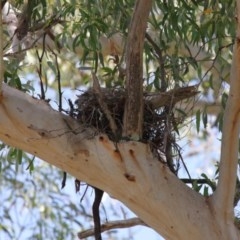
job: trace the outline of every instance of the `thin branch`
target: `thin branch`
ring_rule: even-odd
[[[186,184],[192,184],[190,185],[199,184],[205,184],[209,186],[210,186],[213,191],[216,189],[216,186],[214,182],[212,182],[208,179],[193,179],[185,178],[181,178],[182,181]]]
[[[7,25],[8,34],[10,38],[9,42],[11,43],[9,50],[3,55],[6,57],[12,57],[16,58],[20,61],[24,59],[27,50],[34,48],[32,47],[43,48],[43,46],[47,50],[53,51],[54,48],[60,51],[62,46],[57,40],[51,30],[51,28],[58,23],[63,23],[55,16],[51,17],[50,19],[43,23],[44,22],[34,24],[34,26],[30,26],[31,15],[33,7],[34,7],[32,1],[28,1],[28,2],[23,9],[21,13],[17,16],[16,12],[20,12],[12,6],[9,2],[3,1],[6,3],[4,7],[2,5],[2,15],[3,23]],[[46,45],[46,47],[42,45]]]
[[[113,229],[122,228],[126,228],[133,227],[138,225],[147,226],[141,219],[137,218],[130,218],[132,219],[121,220],[108,222],[104,224],[102,224],[101,228],[101,232],[104,232]],[[94,235],[94,229],[92,228],[78,233],[78,238],[81,239],[89,237]]]
[[[63,111],[62,106],[62,94],[63,94],[61,86],[61,74],[58,62],[58,55],[53,51],[51,51],[53,54],[55,58],[56,68],[57,70],[56,75],[58,86],[58,92],[59,104],[58,109],[61,113],[62,109]]]
[[[43,49],[41,55],[37,52],[39,51],[36,51],[37,56],[39,61],[39,67],[38,72],[40,80],[41,94],[41,99],[45,100],[43,99],[45,99],[45,94],[43,81],[42,76],[42,62],[45,52],[45,38],[46,34],[44,34],[43,39]]]
[[[116,136],[117,130],[117,126],[114,119],[111,114],[110,110],[109,110],[107,105],[104,100],[103,95],[101,91],[100,85],[97,77],[95,73],[92,72],[93,84],[93,89],[98,96],[97,99],[105,115],[108,120],[112,131],[115,136]]]
[[[145,35],[149,13],[151,9],[152,4],[152,0],[137,0],[134,7],[132,20],[130,25],[126,48],[126,87],[127,93],[125,106],[123,126],[123,136],[128,137],[135,140],[139,140],[142,135],[143,113],[143,50]]]
[[[185,160],[184,162],[183,158],[181,154],[179,155],[180,157],[180,161],[181,161],[184,168],[189,178],[189,180],[192,180],[191,176],[186,164],[185,165]]]
[[[65,187],[67,178],[67,174],[64,170],[63,175],[61,187],[62,190],[64,187]]]
[[[230,76],[230,91],[227,103],[225,110],[223,122],[223,132],[221,152],[221,156],[219,168],[219,179],[218,183],[217,188],[213,196],[213,202],[214,206],[226,223],[227,224],[234,219],[234,215],[233,206],[235,193],[237,174],[239,143],[240,117],[240,50],[240,2],[237,0],[237,37],[234,49],[231,71]]]
[[[165,93],[162,92],[158,93],[147,93],[144,97],[145,101],[151,103],[152,107],[155,109],[157,109],[163,106],[173,107],[176,103],[182,100],[187,99],[196,95],[200,92],[197,90],[196,86],[188,86],[190,87],[186,87],[174,89],[169,91]]]

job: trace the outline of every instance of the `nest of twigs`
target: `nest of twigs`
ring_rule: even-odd
[[[166,104],[157,108],[157,110],[149,99],[149,95],[145,92],[144,104],[143,135],[141,141],[149,144],[153,153],[161,162],[166,163],[170,170],[176,174],[179,167],[179,161],[181,158],[180,148],[176,141],[176,130],[180,120],[175,118],[170,104]],[[123,121],[124,110],[126,95],[126,91],[123,89],[101,89],[101,97],[108,109],[117,127],[117,132],[113,133],[109,119],[99,101],[99,95],[92,87],[90,89],[82,93],[75,102],[74,117],[82,124],[84,124],[89,127],[94,127],[98,132],[106,134],[113,141],[127,140],[122,137]],[[183,96],[182,99],[189,95],[185,91],[181,91],[180,96]],[[175,92],[175,98],[171,97],[173,103],[176,102],[176,98],[177,94]],[[191,88],[191,96],[195,95],[196,91],[193,92]],[[185,90],[189,92],[189,89]]]

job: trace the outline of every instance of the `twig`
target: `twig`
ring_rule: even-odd
[[[40,56],[37,50],[36,52],[38,57],[39,63],[39,70],[38,72],[40,80],[41,94],[41,99],[43,99],[44,101],[45,97],[45,93],[43,84],[42,75],[42,63],[43,57],[45,53],[45,40],[46,34],[44,34],[43,39],[43,48],[42,53]]]
[[[195,179],[181,178],[181,182],[182,181],[186,184],[190,184],[194,185],[195,183],[198,184],[205,184],[211,187],[212,191],[215,191],[216,187],[215,183],[210,181],[209,179]]]
[[[182,156],[181,155],[180,153],[179,155],[180,159],[187,174],[189,178],[189,180],[193,181],[192,180],[192,179],[189,171],[185,163],[185,161],[184,161]]]
[[[100,85],[98,80],[96,74],[92,72],[93,84],[93,89],[98,96],[97,99],[99,104],[107,118],[109,122],[110,126],[110,127],[112,131],[116,138],[117,130],[117,126],[113,117],[112,116],[110,111],[109,110],[107,105],[104,100],[103,95],[101,91]]]
[[[66,184],[67,174],[64,170],[63,175],[62,182],[61,186],[61,188],[62,190],[65,186]]]
[[[45,30],[50,29],[57,24],[62,24],[66,22],[62,20],[59,19],[61,18],[57,17],[59,16],[53,15],[44,22],[35,23],[33,26],[29,27],[29,32],[36,32],[36,31],[44,29]]]
[[[61,74],[58,62],[58,58],[57,54],[53,51],[51,51],[55,57],[55,61],[57,70],[57,77],[56,75],[58,86],[59,101],[59,105],[58,109],[60,113],[62,110],[62,97],[61,82]]]
[[[145,101],[149,102],[155,110],[163,106],[171,107],[171,108],[178,102],[182,100],[187,99],[196,95],[200,92],[197,90],[196,86],[188,86],[190,87],[185,87],[173,89],[169,91],[164,93],[162,92],[147,93],[144,97]]]
[[[82,202],[87,192],[89,185],[87,185],[82,196],[80,200],[80,204]]]
[[[120,228],[126,228],[133,227],[138,225],[147,226],[141,219],[137,218],[130,218],[130,219],[114,221],[108,222],[104,224],[102,224],[101,228],[101,232],[104,232],[108,230]],[[81,239],[89,237],[94,235],[94,229],[92,228],[78,233],[78,238]]]

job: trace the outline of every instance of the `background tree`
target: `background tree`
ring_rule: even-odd
[[[238,220],[234,210],[239,200],[237,172],[238,159],[239,111],[239,59],[238,24],[239,4],[232,1],[153,1],[83,1],[79,3],[75,1],[35,1],[1,1],[4,37],[2,37],[4,68],[4,83],[1,87],[0,122],[1,155],[2,183],[7,187],[9,183],[14,182],[15,192],[20,186],[25,190],[29,181],[21,182],[16,176],[10,163],[15,162],[16,168],[26,166],[31,171],[41,173],[34,155],[72,175],[80,180],[105,191],[122,202],[138,215],[140,219],[134,219],[132,224],[146,224],[168,239],[185,239],[190,236],[195,239],[239,239]],[[214,114],[213,126],[223,133],[220,164],[216,165],[216,180],[210,180],[205,173],[201,179],[193,179],[188,168],[187,158],[183,160],[178,141],[189,119],[196,118],[195,126],[198,132],[212,122],[208,118]],[[41,231],[33,231],[33,237],[41,239],[49,230],[51,225],[60,229],[51,236],[60,238],[71,235],[71,227],[61,219],[69,219],[80,210],[73,205],[60,212],[45,208],[41,212],[55,222],[44,224],[39,221],[38,226]],[[77,92],[76,105],[64,95],[64,89],[71,86],[82,90],[92,86],[86,93]],[[53,188],[50,198],[59,207],[54,188],[57,184],[50,179]],[[53,100],[48,99],[48,90],[54,88],[57,93],[57,99]],[[6,219],[11,220],[9,213],[11,207],[7,205],[2,215]],[[48,180],[52,168],[43,169],[42,175]],[[179,168],[184,168],[188,175],[185,179],[178,175]],[[14,233],[1,223],[1,227],[10,238]],[[36,190],[34,190],[30,207],[34,207]],[[9,190],[5,195],[5,202],[12,198]],[[30,80],[38,78],[39,87]],[[129,222],[124,221],[119,224],[129,226]],[[35,180],[32,186],[40,187]],[[87,217],[82,208],[80,212]],[[232,67],[229,76],[231,61]]]

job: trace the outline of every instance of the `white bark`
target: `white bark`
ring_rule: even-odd
[[[235,227],[233,221],[226,223],[215,210],[214,199],[210,201],[186,186],[160,162],[152,156],[148,145],[138,142],[122,142],[118,144],[118,151],[112,142],[104,135],[96,135],[94,130],[85,128],[69,117],[55,111],[50,108],[47,103],[33,98],[15,89],[3,85],[2,98],[0,104],[0,139],[11,146],[16,147],[33,154],[71,174],[77,178],[90,184],[99,187],[124,203],[133,211],[148,225],[168,239],[184,240],[188,238],[194,239],[239,240],[240,236],[239,232]]]
[[[230,225],[234,218],[233,205],[236,186],[237,172],[239,149],[239,142],[240,120],[240,1],[238,0],[237,3],[237,25],[236,42],[234,47],[234,51],[232,64],[230,78],[230,91],[224,115],[223,134],[222,143],[220,164],[219,171],[219,182],[216,190],[213,196],[213,201],[220,218],[223,219],[223,225]]]

